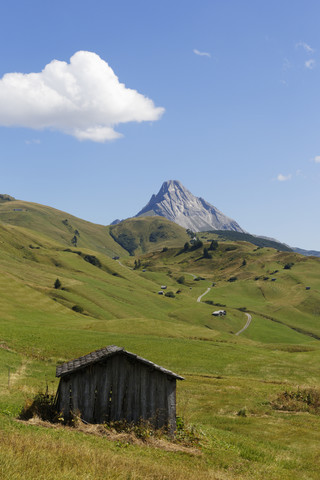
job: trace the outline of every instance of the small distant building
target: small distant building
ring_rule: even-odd
[[[159,296],[160,295],[164,295],[164,294],[163,290],[159,290],[161,291],[158,291]]]
[[[165,285],[161,285],[161,287],[159,288],[163,289],[167,289],[167,286]]]
[[[226,315],[226,311],[224,310],[217,310],[219,311],[214,311],[212,314],[212,315],[217,316],[224,316]]]
[[[310,290],[311,287],[310,286],[306,286],[306,290]]]
[[[119,260],[120,257],[119,256],[115,256],[111,258],[114,260]]]
[[[167,426],[172,433],[176,427],[176,380],[183,380],[183,377],[119,347],[111,345],[58,366],[56,370],[56,376],[60,378],[56,399],[56,405],[58,410],[66,419],[70,418],[71,412],[77,412],[87,423],[100,423],[124,420],[135,423],[141,419],[148,420],[157,428]]]

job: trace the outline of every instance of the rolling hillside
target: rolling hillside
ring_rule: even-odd
[[[61,211],[45,206],[29,202],[14,200],[0,203],[0,221],[2,224],[22,227],[26,228],[39,235],[66,246],[80,247],[92,249],[110,256],[117,255],[124,255],[127,253],[109,236],[109,228],[101,225],[97,225],[80,219]]]
[[[210,248],[210,241],[199,248],[183,246],[190,239],[180,227],[155,217],[128,220],[112,227],[111,237],[107,227],[94,225],[50,208],[24,202],[11,201],[0,204],[0,433],[1,437],[0,470],[9,480],[17,478],[83,478],[83,464],[94,457],[94,471],[90,478],[155,478],[159,479],[205,478],[235,480],[318,478],[320,473],[318,449],[320,418],[306,410],[281,411],[273,408],[274,399],[285,391],[310,388],[320,390],[318,367],[320,358],[320,260],[247,243],[225,240],[214,250],[207,250],[212,258],[204,258],[204,247]],[[116,441],[61,427],[57,430],[37,425],[17,423],[16,418],[23,404],[40,390],[54,392],[56,388],[55,367],[57,363],[71,359],[110,344],[120,345],[187,378],[178,386],[177,399],[178,414],[201,431],[201,448],[198,453],[153,447]],[[135,240],[137,247],[128,254],[128,245],[120,246],[121,233]],[[227,309],[226,317],[214,317],[211,312],[221,308]],[[61,461],[65,451],[78,463]],[[253,316],[250,325],[240,334],[247,321],[246,312]],[[158,295],[163,284],[172,296]],[[53,288],[57,277],[62,288]],[[77,235],[76,245],[70,241]],[[31,470],[25,460],[35,466]]]
[[[162,217],[156,216],[151,217],[133,218],[125,220],[115,225],[110,226],[110,233],[113,238],[117,242],[132,255],[160,249],[164,247],[172,247],[180,245],[189,240],[189,237],[184,228]]]

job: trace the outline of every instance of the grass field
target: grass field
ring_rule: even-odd
[[[221,241],[210,259],[203,258],[203,249],[183,251],[184,236],[179,239],[180,245],[157,242],[157,251],[150,251],[139,257],[131,257],[107,232],[107,227],[95,226],[45,207],[24,204],[25,211],[13,211],[9,203],[0,205],[0,316],[0,478],[10,479],[192,479],[320,479],[319,435],[320,417],[308,410],[275,410],[271,403],[281,392],[307,388],[320,389],[319,371],[320,351],[320,260],[241,242]],[[56,392],[55,364],[80,356],[109,344],[119,345],[185,377],[177,386],[177,412],[200,433],[201,448],[183,449],[169,442],[143,442],[119,436],[111,439],[93,432],[61,426],[53,428],[38,422],[17,422],[17,416],[23,405],[39,391]],[[162,284],[175,293],[174,299],[157,294]],[[252,315],[251,325],[240,335],[235,335],[247,322],[246,311]],[[77,246],[70,243],[70,234],[76,230],[80,232]],[[212,310],[227,309],[227,317],[212,317]],[[82,314],[71,310],[75,305],[82,306]],[[59,277],[62,288],[54,289],[54,283]],[[209,288],[209,292],[198,303],[196,299]],[[120,264],[109,257],[120,255]],[[140,267],[135,269],[134,260],[140,260]]]

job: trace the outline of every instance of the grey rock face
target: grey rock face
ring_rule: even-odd
[[[178,181],[174,180],[170,180],[163,183],[157,195],[153,195],[148,203],[136,216],[148,216],[157,215],[162,216],[176,223],[185,228],[195,232],[199,231],[218,230],[232,230],[240,232],[244,232],[237,222],[226,216],[212,205],[201,198],[196,197]]]
[[[110,225],[116,225],[122,221],[120,219],[116,219],[112,222],[111,223]]]

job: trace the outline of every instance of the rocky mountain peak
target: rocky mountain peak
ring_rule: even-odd
[[[158,193],[153,195],[148,203],[136,216],[144,216],[157,215],[162,216],[178,224],[187,229],[195,231],[218,230],[232,230],[241,232],[245,231],[236,222],[225,215],[204,199],[196,197],[177,180],[168,180],[163,183]]]

